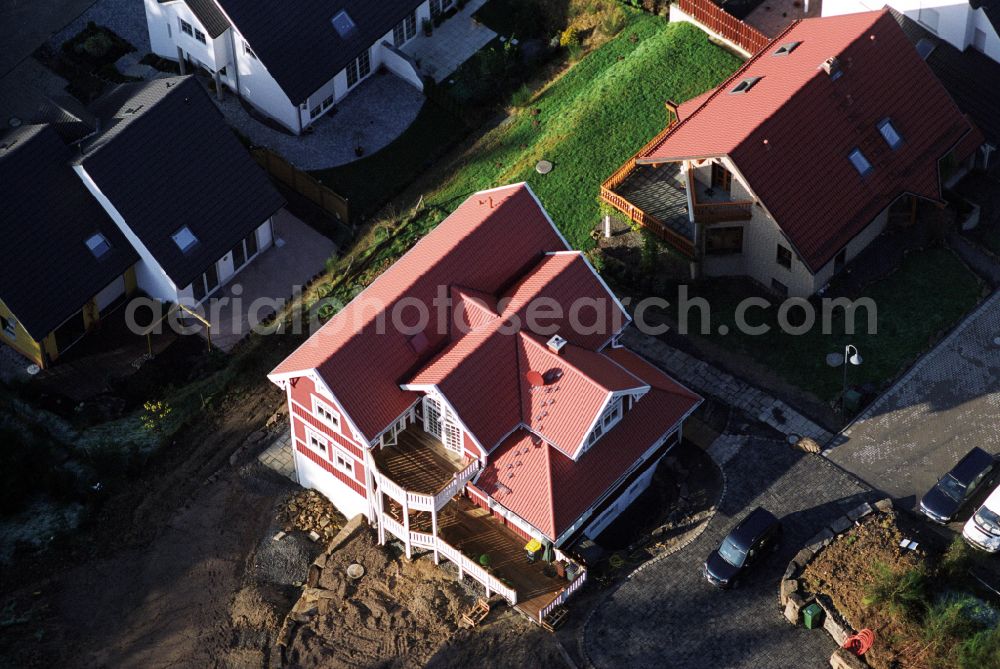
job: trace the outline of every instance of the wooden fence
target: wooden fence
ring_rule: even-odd
[[[710,0],[677,0],[676,5],[679,10],[703,26],[707,30],[735,44],[752,55],[763,49],[770,43],[771,39],[757,29],[729,14]]]
[[[335,192],[304,171],[300,170],[279,155],[266,148],[258,147],[251,150],[252,154],[259,164],[267,170],[272,176],[303,196],[345,224],[350,225],[350,211],[348,199]]]

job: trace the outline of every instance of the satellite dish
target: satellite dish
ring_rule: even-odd
[[[525,377],[530,386],[535,387],[539,387],[545,385],[545,381],[541,373],[533,370],[529,370],[525,375]]]

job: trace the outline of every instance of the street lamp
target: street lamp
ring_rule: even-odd
[[[843,385],[841,399],[841,411],[842,415],[846,415],[846,404],[847,374],[849,365],[859,366],[862,362],[862,358],[856,346],[852,344],[847,344],[844,349],[843,362],[844,371],[843,378]]]

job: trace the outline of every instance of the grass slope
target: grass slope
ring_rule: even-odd
[[[585,57],[523,110],[484,136],[428,200],[450,211],[474,191],[520,181],[528,181],[572,245],[583,250],[594,245],[588,234],[598,221],[598,185],[666,125],[665,100],[684,101],[720,83],[740,65],[740,59],[707,41],[705,34],[688,24],[669,24],[660,17],[634,13],[628,26],[614,39]],[[539,175],[532,168],[542,158],[552,161],[556,168],[548,175]]]

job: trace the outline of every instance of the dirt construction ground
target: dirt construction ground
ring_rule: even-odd
[[[258,464],[255,457],[285,425],[280,416],[280,400],[265,385],[236,395],[197,426],[195,439],[187,429],[130,488],[107,502],[85,536],[0,572],[0,667],[142,667],[370,667],[565,666],[553,636],[526,621],[503,604],[495,606],[484,625],[471,631],[457,630],[458,619],[477,594],[424,556],[408,562],[397,548],[376,546],[367,528],[332,554],[320,586],[334,592],[325,613],[298,627],[287,649],[276,644],[284,619],[301,594],[311,565],[325,543],[310,541],[288,512],[291,499],[301,503],[302,493],[293,483]],[[348,583],[343,571],[350,562],[360,562],[367,570],[361,581]],[[293,530],[278,542],[271,538],[284,528]]]

